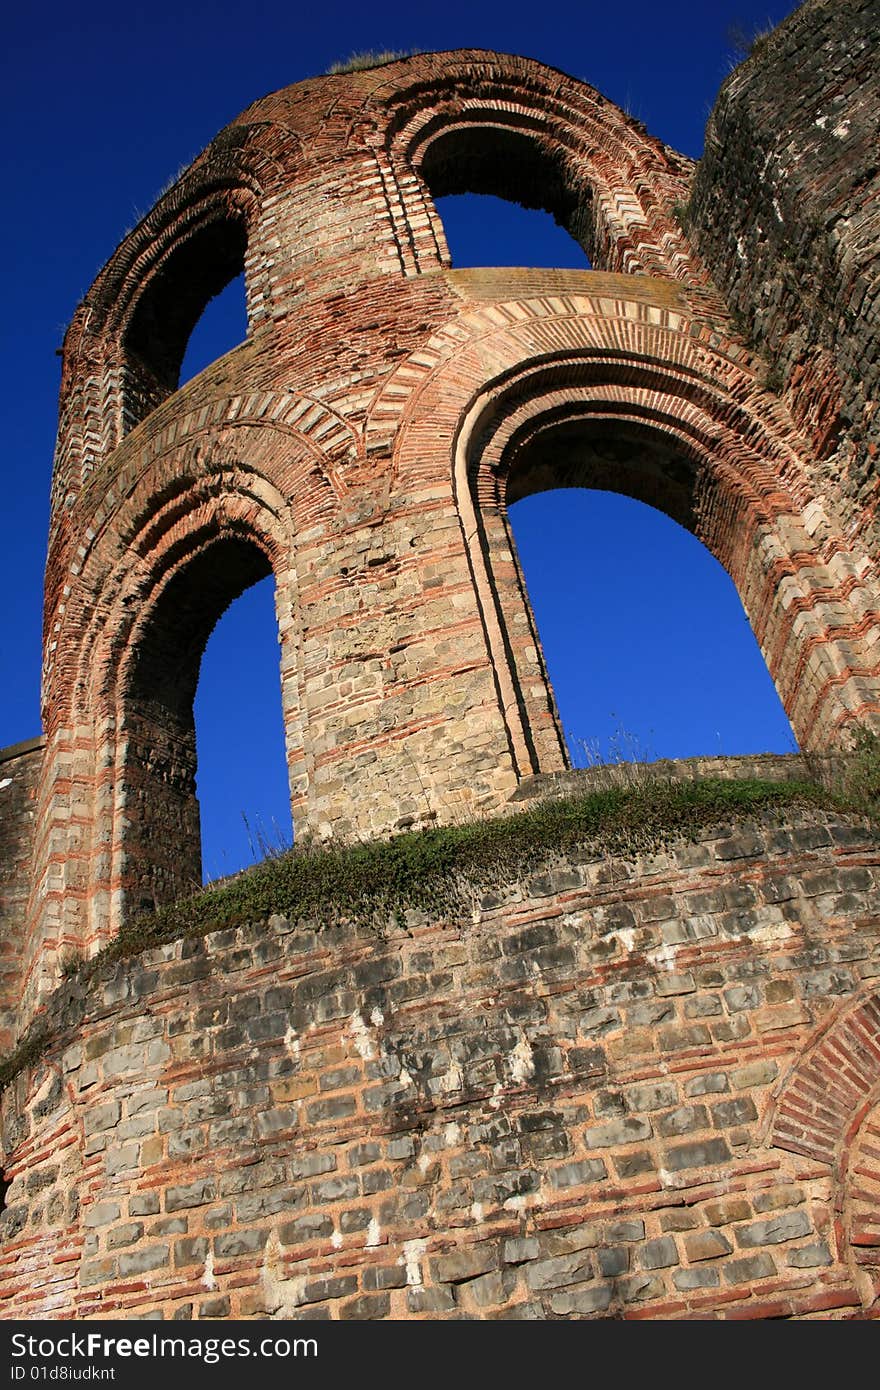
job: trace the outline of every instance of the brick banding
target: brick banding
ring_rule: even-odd
[[[196,667],[159,613],[183,601],[195,647],[237,589],[270,567],[276,582],[291,797],[298,831],[365,835],[501,808],[522,778],[563,769],[568,760],[533,618],[505,521],[507,502],[535,487],[601,482],[663,507],[695,532],[730,572],[802,745],[823,750],[880,706],[875,568],[840,529],[827,494],[816,490],[807,443],[788,408],[762,387],[763,364],[738,336],[672,208],[686,197],[692,167],[584,85],[526,60],[464,50],[298,85],[257,102],[214,141],[124,241],[87,295],[67,335],[45,601],[43,717],[49,744],[40,785],[25,978],[28,1008],[53,978],[62,941],[88,951],[114,933],[138,903],[165,901],[199,876],[190,695]],[[552,210],[587,247],[594,270],[452,270],[432,197],[465,184]],[[178,391],[176,374],[188,329],[202,302],[241,266],[246,274],[249,338]],[[179,658],[178,689],[163,679]],[[165,859],[153,845],[186,845]]]
[[[475,50],[425,55],[300,83],[255,102],[195,160],[122,243],[79,306],[65,341],[44,608],[43,739],[0,752],[0,1047],[38,1023],[2,1103],[2,1171],[9,1180],[0,1263],[4,1316],[236,1317],[876,1317],[879,1308],[880,998],[876,992],[880,891],[876,835],[863,819],[801,800],[692,826],[692,839],[576,844],[519,861],[503,884],[473,883],[447,915],[409,910],[406,922],[292,921],[261,899],[254,920],[138,953],[87,978],[75,968],[146,909],[177,899],[200,877],[192,700],[206,636],[229,602],[259,577],[274,576],[289,787],[297,833],[342,843],[510,812],[510,800],[594,787],[572,773],[506,509],[549,486],[612,487],[665,510],[703,542],[730,573],[801,745],[830,769],[859,727],[880,728],[880,593],[876,555],[876,294],[868,250],[878,242],[865,112],[880,63],[866,69],[868,0],[807,0],[726,84],[698,170],[582,82],[523,58]],[[552,213],[587,251],[592,270],[453,269],[435,199],[459,191],[497,194]],[[243,271],[248,338],[183,386],[177,380],[187,336],[207,300]],[[767,759],[700,761],[700,775],[762,776]],[[777,88],[791,128],[773,127]]]

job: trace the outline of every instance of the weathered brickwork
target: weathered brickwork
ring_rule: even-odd
[[[151,951],[56,1002],[53,1039],[43,1059],[8,1089],[3,1114],[4,1171],[11,1180],[3,1222],[0,1287],[7,1315],[309,1318],[848,1317],[868,1314],[878,1293],[876,1110],[880,1072],[880,848],[862,824],[808,811],[713,828],[698,841],[628,862],[586,853],[550,862],[504,892],[475,902],[471,921],[409,920],[406,929],[327,928],[278,918]]]
[[[43,741],[39,739],[17,745],[0,753],[0,1052],[9,1051],[17,1038],[23,954],[27,921],[27,905],[33,848],[37,784],[41,768]]]
[[[812,465],[816,485],[836,500],[848,530],[863,534],[876,554],[877,452],[880,442],[880,279],[877,248],[880,237],[880,65],[877,52],[879,27],[876,0],[809,0],[758,45],[754,56],[734,72],[722,89],[707,130],[706,148],[693,184],[691,224],[695,240],[738,319],[773,365],[774,383],[810,439],[812,451],[825,466]]]
[[[807,810],[724,827],[637,861],[573,855],[475,902],[467,921],[419,918],[385,931],[272,918],[131,958],[86,988],[64,972],[70,957],[94,955],[139,913],[177,898],[200,878],[193,698],[206,637],[227,605],[255,580],[274,575],[291,803],[297,832],[343,841],[511,811],[520,798],[565,788],[572,773],[506,511],[511,501],[552,486],[608,487],[658,506],[693,532],[730,572],[802,748],[829,767],[861,727],[880,728],[880,594],[873,523],[876,383],[876,29],[869,0],[809,0],[725,84],[698,170],[586,85],[527,59],[476,50],[426,55],[300,83],[257,102],[221,133],[117,249],[78,309],[65,341],[45,599],[42,747],[3,754],[1,1043],[38,1021],[42,1050],[4,1093],[0,1291],[6,1316],[329,1317],[869,1317],[878,1315],[880,1038],[878,842],[864,823]],[[547,209],[585,248],[593,270],[453,269],[434,199],[468,190]],[[184,345],[206,302],[241,270],[247,286],[248,340],[178,390]]]
[[[54,987],[65,952],[98,949],[131,913],[172,899],[200,877],[192,704],[201,650],[221,611],[253,580],[275,575],[293,823],[322,837],[376,834],[500,809],[524,778],[565,769],[568,757],[507,519],[508,503],[542,487],[576,485],[616,488],[661,507],[700,537],[733,577],[801,745],[821,750],[846,742],[854,722],[875,722],[880,708],[880,607],[873,556],[846,531],[812,464],[814,440],[800,415],[765,388],[766,363],[745,346],[683,227],[694,167],[585,85],[523,58],[469,51],[419,56],[373,69],[304,82],[257,102],[215,140],[122,244],[85,298],[66,336],[45,607],[44,725],[47,733],[23,996],[27,1013]],[[433,198],[467,188],[549,209],[588,250],[593,271],[453,270]],[[247,342],[175,391],[185,340],[205,301],[243,267],[250,325]]]

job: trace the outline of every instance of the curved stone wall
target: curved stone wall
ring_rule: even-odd
[[[878,14],[874,0],[806,0],[772,33],[759,39],[750,57],[725,81],[707,127],[705,152],[694,177],[689,220],[692,236],[739,323],[772,365],[772,381],[810,439],[816,485],[835,499],[849,531],[861,531],[873,552],[877,553],[876,480],[880,427],[877,405],[880,388],[880,271],[876,249],[880,225],[880,173],[877,162],[880,79]]]
[[[18,1034],[22,963],[26,948],[27,911],[33,850],[37,790],[42,767],[43,739],[37,738],[0,750],[0,1052],[10,1051]]]
[[[710,828],[696,839],[629,860],[584,853],[549,861],[501,892],[476,897],[469,921],[410,918],[405,928],[330,927],[276,917],[165,946],[116,965],[85,990],[72,979],[55,999],[44,1053],[5,1091],[2,1164],[8,1181],[0,1269],[4,1316],[341,1318],[458,1317],[864,1317],[878,1312],[870,1258],[880,1240],[862,1179],[880,1080],[880,848],[862,823],[803,808]],[[852,1038],[861,1038],[858,1080],[833,1075],[851,1065]],[[826,1097],[811,1078],[829,1075]]]

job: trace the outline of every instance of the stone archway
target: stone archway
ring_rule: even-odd
[[[489,192],[550,211],[582,245],[596,267],[622,272],[666,275],[706,285],[706,280],[670,210],[677,200],[685,198],[692,162],[648,137],[632,119],[593,89],[530,60],[479,51],[421,56],[410,62],[421,80],[380,79],[367,110],[378,111],[384,144],[375,154],[390,207],[399,207],[404,216],[396,234],[403,273],[421,273],[449,263],[445,237],[432,199],[450,191]]]
[[[418,411],[431,420],[433,447],[452,454],[456,507],[517,776],[560,767],[564,759],[545,672],[522,669],[523,648],[534,646],[533,630],[506,523],[507,481],[525,468],[534,487],[571,467],[548,462],[547,442],[590,437],[594,469],[605,470],[605,486],[618,487],[667,510],[691,529],[731,575],[798,739],[804,747],[826,747],[846,738],[846,726],[877,708],[879,690],[872,638],[878,624],[877,603],[864,559],[853,553],[811,493],[799,463],[799,441],[791,421],[739,363],[735,347],[726,352],[696,328],[668,293],[626,300],[626,278],[554,273],[558,292],[527,298],[525,272],[511,272],[506,283],[519,297],[504,299],[502,272],[491,272],[491,305],[464,318],[467,339],[437,336],[433,367],[423,354],[406,374],[407,395],[392,426],[393,378],[377,404],[370,423],[377,433],[399,428],[397,488],[415,487],[426,471],[426,440],[408,425]],[[611,479],[595,448],[599,435],[649,443],[655,463]],[[449,279],[471,289],[480,273],[450,273]],[[526,710],[522,691],[542,687]],[[583,293],[594,286],[610,290],[604,295]]]

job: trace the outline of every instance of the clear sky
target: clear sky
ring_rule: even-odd
[[[731,31],[750,32],[781,20],[795,6],[763,0],[677,0],[621,6],[566,0],[547,6],[488,3],[302,5],[271,0],[236,3],[160,0],[138,9],[92,0],[71,7],[49,0],[43,7],[10,6],[5,15],[2,74],[8,117],[2,157],[6,214],[2,221],[3,544],[0,548],[0,591],[6,595],[0,639],[0,747],[39,732],[40,608],[62,337],[74,307],[125,232],[151,207],[161,189],[242,109],[265,93],[319,72],[355,51],[482,47],[526,54],[588,81],[676,148],[698,158],[709,109],[736,56]],[[635,749],[653,756],[793,749],[793,739],[730,581],[700,545],[659,513],[608,493],[547,494],[516,505],[512,518],[564,722],[575,756]],[[277,663],[269,580],[235,603],[208,644],[197,704],[206,870],[213,875],[231,871],[249,858],[251,846],[289,836],[280,745]],[[582,253],[546,216],[446,199],[441,211],[456,264],[583,265]],[[238,341],[241,306],[233,290],[196,327],[187,375]]]

